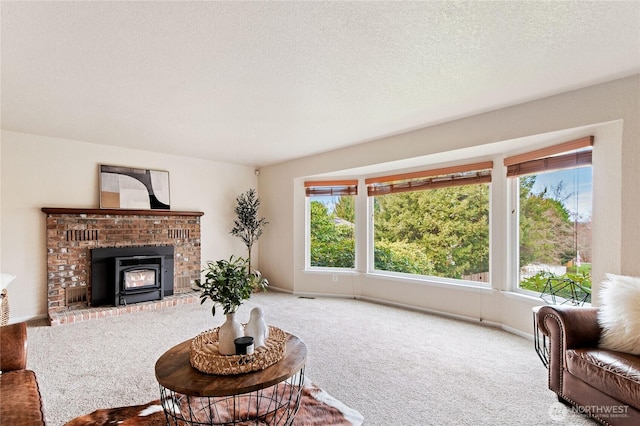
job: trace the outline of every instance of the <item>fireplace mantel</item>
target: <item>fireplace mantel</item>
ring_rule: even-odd
[[[79,215],[82,214],[105,215],[130,215],[153,216],[203,216],[205,212],[191,211],[157,210],[110,209],[80,208],[65,208],[43,207],[42,212],[49,214],[75,214]]]

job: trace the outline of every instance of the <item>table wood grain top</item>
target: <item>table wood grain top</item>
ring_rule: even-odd
[[[281,382],[292,376],[304,366],[307,356],[307,349],[305,343],[297,337],[285,332],[287,337],[285,354],[280,361],[263,370],[244,374],[232,375],[215,375],[203,373],[191,366],[190,361],[190,347],[192,338],[173,347],[163,354],[156,362],[155,369],[156,378],[160,385],[166,388],[185,395],[205,397],[215,397],[236,395],[251,392],[271,386]]]

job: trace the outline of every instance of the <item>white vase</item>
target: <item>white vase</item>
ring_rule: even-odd
[[[265,345],[265,343],[268,338],[269,334],[269,330],[264,317],[262,309],[258,307],[252,309],[250,316],[250,319],[245,328],[244,332],[245,336],[249,336],[254,338],[254,347],[257,348]]]
[[[219,329],[218,335],[219,345],[218,349],[220,354],[225,355],[235,355],[235,339],[243,336],[243,330],[242,326],[235,318],[235,313],[228,313],[226,316],[226,321]]]

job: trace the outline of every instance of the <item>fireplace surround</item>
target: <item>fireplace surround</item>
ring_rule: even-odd
[[[47,298],[49,322],[54,325],[160,307],[197,300],[192,288],[194,281],[199,278],[201,269],[200,218],[204,213],[187,211],[55,208],[46,207],[41,209],[46,215],[47,281]],[[104,296],[98,295],[100,306],[94,305],[92,259],[95,249],[132,249],[110,257],[164,256],[163,260],[150,260],[148,269],[157,270],[160,288],[152,289],[146,285],[144,289],[131,287],[125,291],[125,299],[121,291],[104,301]],[[158,253],[168,249],[172,253]],[[115,259],[106,263],[115,264]],[[161,277],[168,272],[166,279]]]

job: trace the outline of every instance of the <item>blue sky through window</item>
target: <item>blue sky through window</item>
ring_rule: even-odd
[[[333,213],[335,208],[335,206],[338,201],[340,197],[338,196],[315,196],[313,197],[312,197],[311,201],[318,201],[322,203],[327,207],[329,214]]]
[[[550,191],[557,186],[559,182],[563,182],[564,186],[563,195],[571,195],[563,203],[565,207],[574,217],[577,216],[579,221],[586,221],[590,220],[592,212],[592,167],[581,167],[581,168],[561,170],[538,174],[533,189],[534,194],[543,191],[546,186]]]

